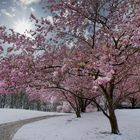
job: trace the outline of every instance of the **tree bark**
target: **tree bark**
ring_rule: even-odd
[[[79,103],[81,111],[81,112],[85,113],[86,111],[86,105],[87,107],[86,103],[87,102],[83,100],[85,99],[81,99],[81,102]]]
[[[134,109],[135,108],[137,103],[137,99],[133,98],[131,99],[132,109]]]
[[[86,107],[84,105],[81,109],[81,112],[84,113],[86,112]]]
[[[97,105],[96,107],[98,112],[101,111],[101,110]]]
[[[85,113],[87,105],[86,102],[88,102],[84,99],[80,98],[78,98],[78,102],[80,109],[81,112]]]
[[[109,108],[109,119],[111,127],[111,133],[116,134],[120,134],[119,130],[118,125],[117,119],[115,114],[115,110],[111,108]]]
[[[75,111],[77,118],[81,118],[81,114],[79,110]]]

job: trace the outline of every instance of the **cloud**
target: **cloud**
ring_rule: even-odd
[[[7,3],[7,1],[2,1],[2,4],[6,5]]]
[[[11,11],[14,12],[16,11],[16,8],[14,7],[10,7]]]
[[[24,5],[26,6],[31,5],[31,4],[40,2],[42,0],[17,0],[17,2],[19,2]]]
[[[6,9],[1,9],[1,13],[7,16],[12,18],[13,17],[15,16],[15,13],[8,12]]]
[[[35,12],[35,9],[32,7],[30,8],[31,12]]]

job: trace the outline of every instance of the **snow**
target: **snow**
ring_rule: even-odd
[[[50,115],[58,115],[60,114],[61,116],[61,113],[47,112],[39,111],[35,111],[20,109],[8,109],[4,108],[6,109],[0,109],[0,124],[10,122],[21,120],[35,117]]]
[[[64,116],[52,118],[36,122],[23,126],[15,135],[13,139],[14,140],[140,140],[140,123],[139,125],[140,119],[140,110],[117,110],[116,112],[119,124],[120,130],[122,134],[118,135],[110,134],[110,128],[108,120],[103,115],[101,112],[96,112],[83,114],[81,118],[77,118],[73,115]]]

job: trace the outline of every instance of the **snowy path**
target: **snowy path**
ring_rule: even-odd
[[[120,131],[122,135],[116,135],[110,134],[110,125],[108,119],[104,116],[102,112],[95,112],[82,114],[82,118],[76,118],[75,114],[70,114],[60,117],[51,118],[47,120],[48,119],[45,119],[41,121],[36,122],[25,125],[14,135],[13,140],[140,140],[140,109],[128,110],[123,109],[121,110],[116,110],[116,113],[118,120]]]
[[[62,115],[52,115],[48,116],[47,114],[47,116],[33,117],[35,118],[26,119],[18,121],[11,122],[2,124],[0,124],[0,140],[12,140],[12,139],[14,135],[23,125],[37,121],[43,120],[48,118],[61,116]]]

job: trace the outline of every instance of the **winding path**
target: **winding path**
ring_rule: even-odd
[[[2,124],[0,124],[0,140],[12,140],[12,139],[14,135],[23,125],[37,121],[38,121],[49,118],[59,116],[63,116],[61,115],[52,115],[48,116],[43,116],[31,118],[23,120],[16,121]]]

